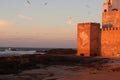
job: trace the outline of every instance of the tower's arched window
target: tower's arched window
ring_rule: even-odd
[[[112,11],[118,11],[118,9],[114,9],[116,8],[112,9]]]
[[[106,8],[104,11],[105,12],[107,12]]]

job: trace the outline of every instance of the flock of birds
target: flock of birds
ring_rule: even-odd
[[[28,0],[26,0],[27,4],[31,4],[32,3]],[[47,5],[48,3],[49,2],[45,2],[44,5]]]
[[[30,4],[32,3],[28,0],[25,1],[29,4]],[[85,5],[86,8],[90,8],[90,6],[89,5]],[[44,5],[47,5],[48,3],[49,2],[45,2]]]
[[[87,4],[84,6],[89,9],[91,8],[91,6]],[[26,1],[27,4],[31,4],[31,1],[30,0],[26,0]],[[70,15],[69,20],[72,21],[72,17]],[[45,2],[44,5],[47,5],[48,3],[49,2]],[[88,15],[90,15],[90,12],[88,12]]]
[[[32,3],[28,0],[25,1],[29,4],[30,4]]]

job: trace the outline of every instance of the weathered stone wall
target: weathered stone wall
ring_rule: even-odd
[[[98,23],[80,23],[79,25],[78,23],[78,27],[77,31],[78,29],[77,33],[78,31],[77,36],[77,43],[78,41],[77,47],[78,47],[77,51],[77,55],[81,55],[82,54],[86,56],[96,55],[100,55],[100,24]]]
[[[105,27],[120,27],[120,10],[118,11],[104,12],[102,14],[102,26]]]
[[[78,28],[77,31],[78,29],[77,34],[77,43],[78,41],[77,47],[78,47],[77,51],[77,55],[85,54],[83,55],[87,56],[90,56],[90,52],[89,54],[90,50],[90,25],[89,27],[90,24],[89,23],[85,24],[86,23],[80,23],[82,24],[78,24]]]
[[[101,55],[104,56],[109,57],[113,57],[120,56],[120,34],[119,36],[120,32],[120,28],[103,28],[101,31]]]

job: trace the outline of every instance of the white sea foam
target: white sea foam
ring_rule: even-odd
[[[4,51],[0,51],[0,57],[9,56],[17,56],[27,54],[35,54],[37,52],[35,51],[12,51],[6,50]]]

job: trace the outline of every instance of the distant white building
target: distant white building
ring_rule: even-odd
[[[103,12],[110,12],[114,10],[118,11],[119,9],[120,11],[120,0],[106,0],[106,1],[103,6]]]

